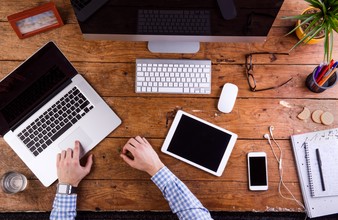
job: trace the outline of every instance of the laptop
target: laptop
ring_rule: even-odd
[[[9,145],[43,184],[47,188],[57,179],[56,160],[56,155],[63,150],[74,147],[75,140],[80,140],[82,147],[81,157],[90,150],[121,124],[121,120],[81,75],[77,71],[53,42],[49,42],[40,49],[12,72],[0,81],[0,134]]]
[[[71,0],[71,3],[72,5],[77,18],[79,21],[83,22],[85,21],[99,9],[110,0]]]

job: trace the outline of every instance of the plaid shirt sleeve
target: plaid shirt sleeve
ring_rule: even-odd
[[[50,215],[50,220],[74,220],[76,216],[76,209],[77,195],[75,194],[68,195],[62,194],[56,194],[53,205],[53,208]]]
[[[164,167],[154,175],[151,179],[157,186],[161,191],[163,193],[164,197],[168,202],[172,212],[176,214],[180,220],[191,220],[195,219],[204,220],[208,220],[212,219],[209,212],[192,193],[183,182],[182,182],[166,167]]]

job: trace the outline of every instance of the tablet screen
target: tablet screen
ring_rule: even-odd
[[[210,170],[214,172],[218,172],[223,159],[227,160],[230,154],[228,151],[227,159],[223,158],[227,149],[231,152],[234,144],[235,135],[230,132],[228,133],[223,129],[216,126],[211,126],[202,120],[198,120],[187,115],[187,113],[183,113],[178,121],[177,125],[173,123],[174,129],[173,135],[169,137],[171,139],[167,147],[165,146],[167,152],[171,153]],[[232,144],[228,144],[231,140]]]

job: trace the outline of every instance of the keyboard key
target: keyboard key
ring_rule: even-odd
[[[51,140],[54,141],[59,137],[73,125],[69,122],[70,123],[68,123],[63,127],[56,133],[51,137]]]
[[[162,87],[158,88],[158,91],[164,93],[183,93],[183,88],[175,88],[165,87]]]

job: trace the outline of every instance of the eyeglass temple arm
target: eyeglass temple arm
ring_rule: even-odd
[[[272,87],[261,89],[252,89],[251,91],[257,92],[260,91],[264,91],[278,88],[282,86],[283,86],[289,82],[294,78],[292,77],[285,82],[279,85]]]

